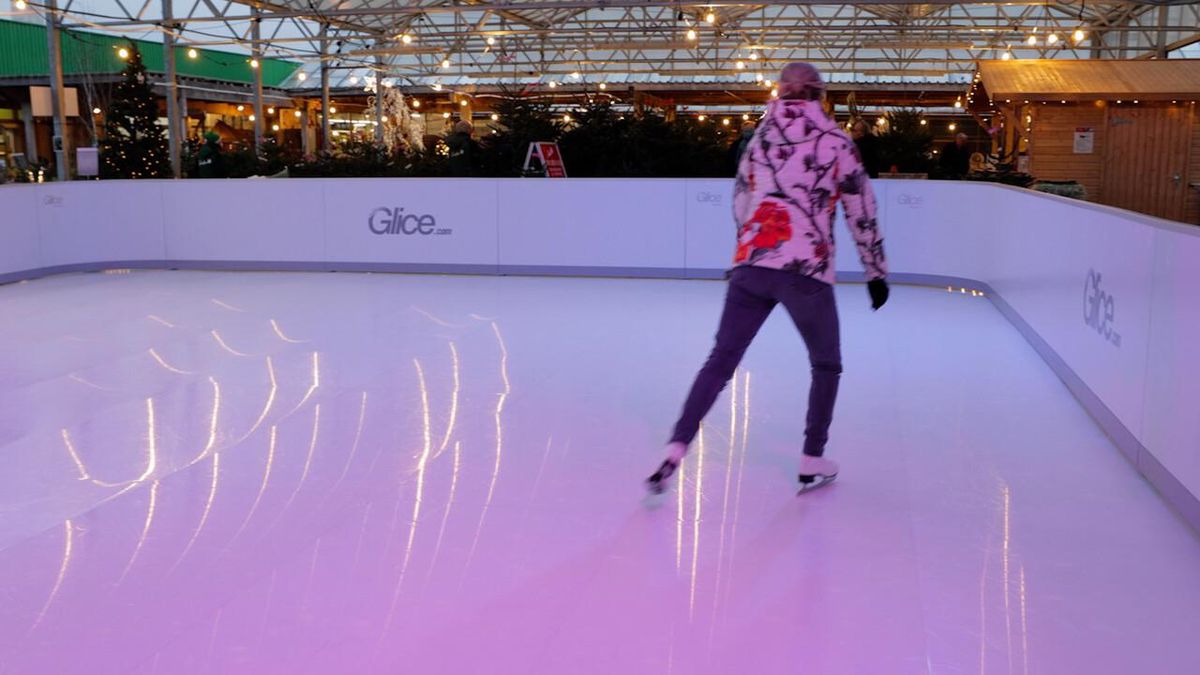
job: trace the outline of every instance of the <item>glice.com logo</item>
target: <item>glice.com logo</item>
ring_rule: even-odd
[[[1119,348],[1121,344],[1121,335],[1114,329],[1115,319],[1115,302],[1113,296],[1106,292],[1101,287],[1102,275],[1090,269],[1085,282],[1084,293],[1084,316],[1085,324],[1094,330],[1103,338]]]
[[[448,228],[438,228],[435,217],[431,214],[420,215],[409,213],[405,213],[403,207],[378,207],[371,212],[368,218],[368,225],[371,232],[378,235],[398,234],[409,235],[452,235],[452,230]]]

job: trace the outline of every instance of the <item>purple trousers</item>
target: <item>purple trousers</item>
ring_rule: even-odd
[[[697,375],[670,441],[690,444],[698,432],[700,423],[734,373],[754,337],[777,304],[782,304],[789,314],[807,347],[811,369],[811,379],[803,453],[821,457],[825,448],[842,370],[840,350],[839,320],[832,286],[796,273],[760,267],[744,266],[735,268],[731,275],[715,344],[706,362]]]

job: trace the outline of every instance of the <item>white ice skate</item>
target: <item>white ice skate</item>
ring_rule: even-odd
[[[798,478],[800,485],[798,494],[802,494],[829,484],[836,479],[838,472],[838,465],[831,460],[821,457],[815,457],[803,454],[800,464]]]

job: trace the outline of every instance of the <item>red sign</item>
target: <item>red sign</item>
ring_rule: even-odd
[[[564,164],[557,143],[540,143],[539,151],[548,177],[563,178],[567,177]]]

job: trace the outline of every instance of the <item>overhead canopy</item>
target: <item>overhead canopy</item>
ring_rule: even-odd
[[[1200,60],[1030,60],[986,61],[979,63],[979,71],[983,85],[993,100],[1019,97],[1030,100],[1055,100],[1138,99],[1155,100],[1200,97]]]

